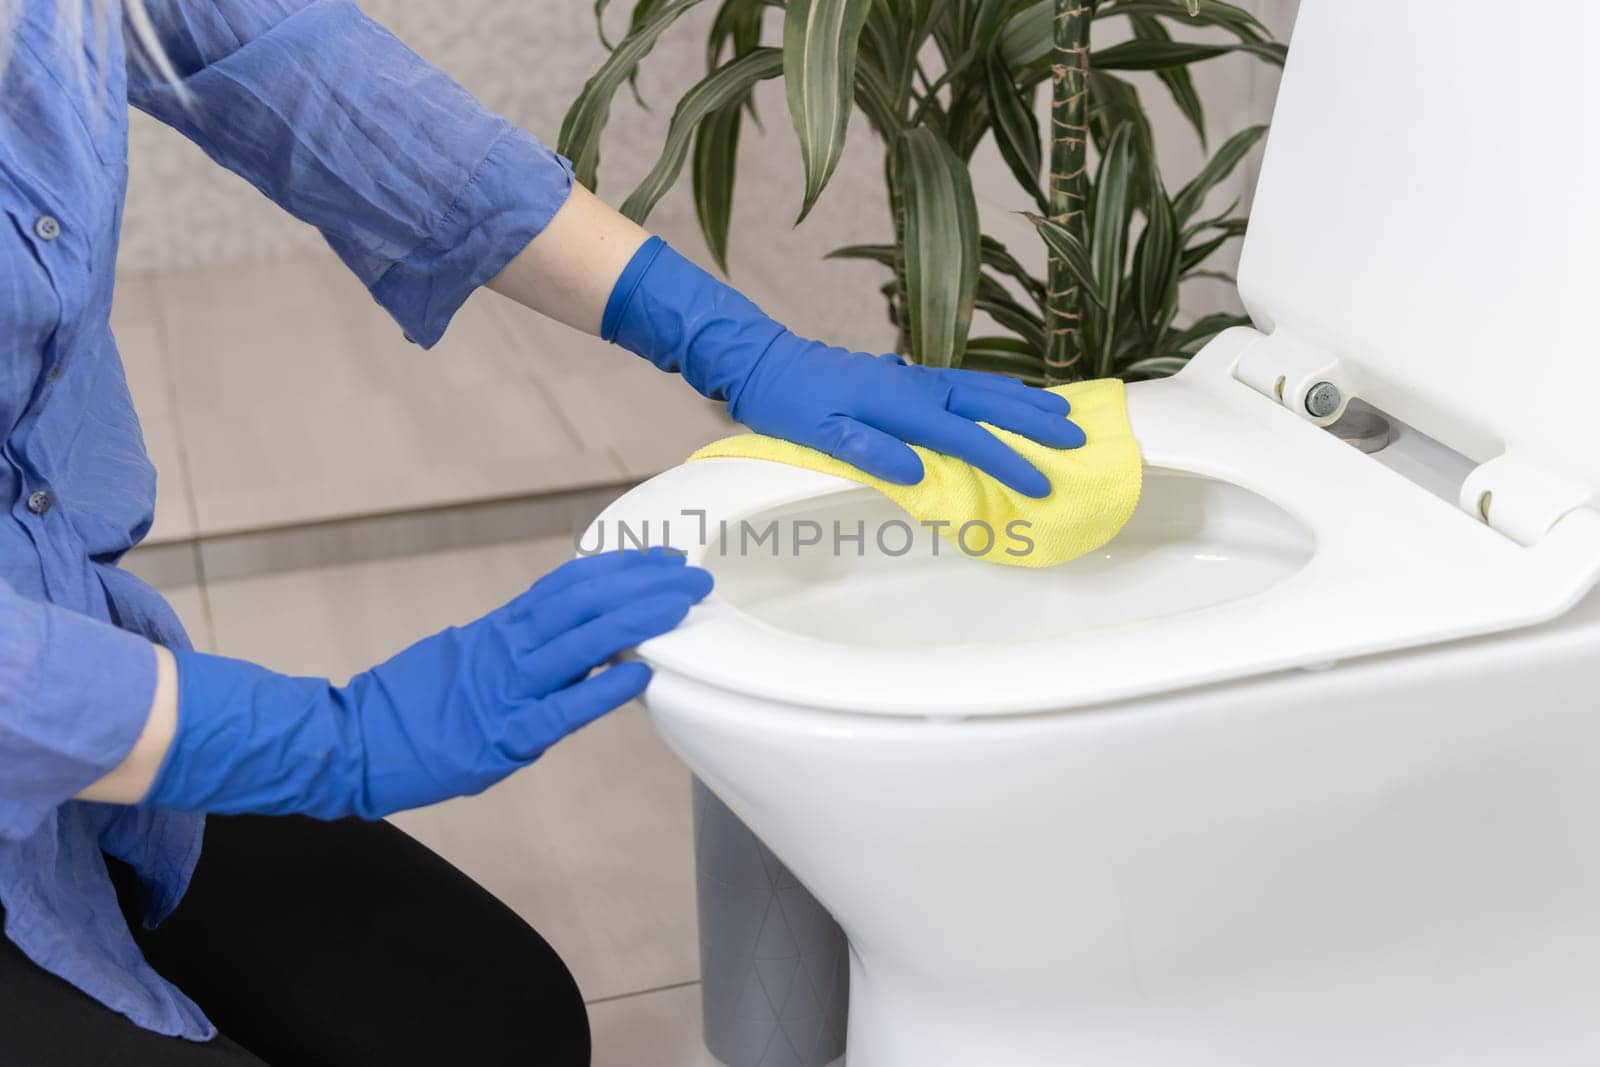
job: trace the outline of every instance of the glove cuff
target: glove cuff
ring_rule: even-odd
[[[331,819],[354,813],[359,805],[345,784],[362,782],[360,740],[332,705],[336,695],[325,679],[289,677],[241,660],[194,652],[174,652],[178,678],[177,724],[173,740],[142,805],[212,813],[306,814]]]
[[[614,287],[603,316],[602,337],[650,361],[660,369],[681,374],[700,394],[723,402],[732,401],[765,351],[787,331],[745,296],[699,267],[658,238],[653,238],[637,251]]]
[[[608,298],[603,314],[600,335],[607,343],[615,343],[617,333],[624,315],[640,282],[666,244],[659,236],[650,236],[634,254],[622,272]]]

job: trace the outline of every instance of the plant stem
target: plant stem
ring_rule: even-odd
[[[908,291],[905,258],[905,208],[904,197],[892,165],[893,150],[887,153],[885,167],[894,235],[894,269],[898,287],[898,294],[892,303],[897,330],[896,353],[909,359],[913,357],[907,298]]]
[[[1049,184],[1049,218],[1072,231],[1086,248],[1088,244],[1087,212],[1088,184],[1087,180],[1089,37],[1093,13],[1092,0],[1057,0],[1053,27],[1051,153]],[[1083,299],[1079,288],[1064,261],[1053,255],[1049,261],[1047,289],[1047,350],[1045,354],[1045,375],[1048,384],[1057,384],[1083,377],[1078,367],[1084,352],[1082,329]]]

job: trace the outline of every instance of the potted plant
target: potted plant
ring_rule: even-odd
[[[878,260],[893,273],[883,288],[902,354],[924,364],[993,370],[1045,385],[1095,376],[1149,377],[1173,372],[1215,334],[1244,320],[1221,313],[1178,327],[1179,289],[1187,279],[1212,275],[1209,258],[1245,230],[1246,219],[1232,211],[1202,216],[1206,195],[1233,170],[1266,130],[1258,126],[1240,131],[1220,145],[1194,179],[1173,194],[1162,180],[1148,118],[1126,71],[1153,71],[1204,142],[1204,108],[1189,73],[1191,64],[1238,51],[1280,66],[1286,50],[1251,13],[1221,0],[720,0],[707,41],[708,72],[676,105],[661,156],[621,209],[640,222],[689,166],[699,221],[713,256],[725,270],[740,128],[753,112],[752,88],[759,81],[782,76],[805,170],[804,219],[822,194],[842,154],[850,115],[858,108],[885,146],[885,191],[894,225],[891,243],[840,248],[833,255]],[[583,183],[593,186],[610,103],[667,29],[699,0],[637,0],[627,33],[573,103],[558,142]],[[1048,275],[1036,278],[999,242],[981,233],[968,167],[979,142],[992,133],[1048,248]],[[1095,51],[1090,44],[1095,24],[1126,19],[1132,39]],[[969,337],[974,310],[985,311],[1006,333]],[[1172,29],[1220,28],[1228,41],[1179,40]],[[1034,102],[1049,91],[1051,138],[1041,137]],[[782,9],[782,41],[766,44],[768,8]],[[1091,177],[1090,144],[1099,152]]]

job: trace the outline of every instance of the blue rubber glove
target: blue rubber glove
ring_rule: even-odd
[[[304,814],[328,819],[354,815],[370,818],[481,791],[538,757],[559,739],[643,692],[651,674],[646,664],[631,660],[589,673],[629,647],[672,629],[713,586],[709,572],[684,565],[683,557],[655,551],[606,554],[570,562],[550,573],[513,601],[476,622],[425,639],[339,688],[322,679],[288,677],[246,662],[195,653],[178,653],[178,724],[175,738],[144,804],[215,813]]]
[[[704,396],[727,402],[730,415],[761,433],[815,448],[877,477],[900,484],[914,484],[923,478],[923,465],[908,443],[961,458],[1018,491],[1039,498],[1051,492],[1046,477],[977,422],[981,421],[1055,447],[1074,448],[1084,444],[1084,432],[1065,417],[1071,408],[1064,398],[999,375],[907,365],[894,356],[871,356],[800,338],[763,313],[754,303],[674,251],[658,238],[650,238],[633,257],[616,284],[604,312],[601,336],[683,377]]]

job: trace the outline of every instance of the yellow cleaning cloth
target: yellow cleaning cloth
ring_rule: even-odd
[[[925,478],[918,484],[903,487],[868,475],[820,451],[766,436],[746,433],[714,442],[691,455],[691,460],[723,457],[765,459],[843,477],[880,490],[919,522],[934,524],[939,533],[967,555],[1003,565],[1049,568],[1089,552],[1107,543],[1130,518],[1139,500],[1143,464],[1129,425],[1123,383],[1112,378],[1062,385],[1051,390],[1070,400],[1071,418],[1086,432],[1086,445],[1072,450],[1057,450],[995,427],[987,427],[1041,471],[1051,481],[1052,493],[1044,499],[1029,499],[961,460],[913,445],[925,466]]]

